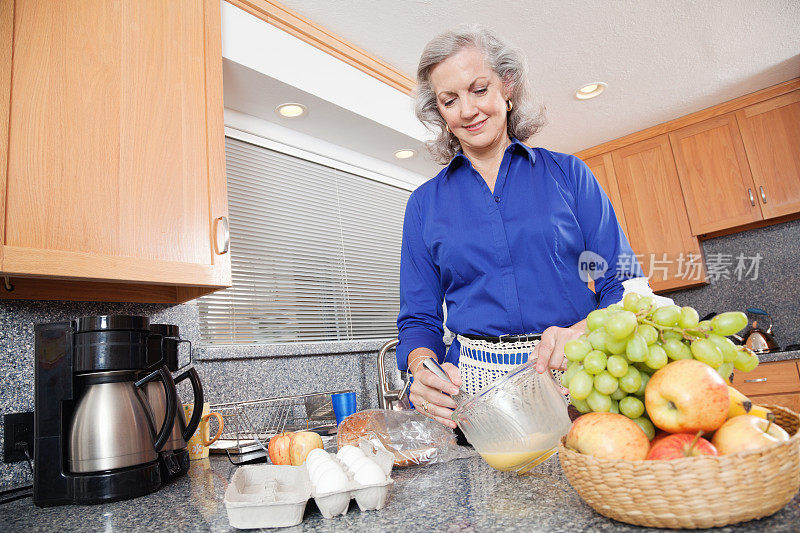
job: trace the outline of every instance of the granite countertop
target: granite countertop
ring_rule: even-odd
[[[758,356],[760,362],[770,362],[788,360],[793,360],[800,359],[800,350],[792,350],[790,351],[781,351],[769,353],[759,354]]]
[[[494,471],[477,456],[424,467],[397,469],[392,473],[394,481],[386,507],[378,511],[361,512],[353,500],[347,515],[325,520],[311,500],[307,506],[304,520],[300,526],[278,530],[293,533],[299,531],[406,531],[410,530],[463,531],[545,531],[549,532],[602,531],[638,532],[647,530],[611,520],[596,513],[580,499],[563,474],[556,455],[524,476]],[[137,499],[95,506],[65,506],[41,509],[34,506],[30,497],[0,506],[0,531],[231,531],[222,499],[229,480],[235,468],[224,458],[214,457],[193,462],[190,472],[157,492]],[[796,495],[788,505],[773,516],[714,531],[796,531],[800,518],[800,496]]]

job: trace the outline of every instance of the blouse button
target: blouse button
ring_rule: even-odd
[[[498,196],[494,196],[495,201],[499,203],[500,199],[500,197]]]

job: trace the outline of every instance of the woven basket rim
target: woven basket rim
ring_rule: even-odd
[[[582,500],[598,513],[614,520],[639,526],[663,528],[697,528],[720,527],[773,515],[795,497],[800,486],[800,415],[781,406],[764,405],[777,415],[781,426],[795,433],[788,440],[767,445],[762,448],[723,455],[691,457],[672,460],[622,460],[600,459],[566,448],[564,438],[559,443],[559,462],[568,481]],[[702,491],[693,502],[686,502],[686,495],[705,483],[724,484],[725,491]],[[612,490],[621,487],[629,487],[630,482],[637,485],[637,491]]]
[[[644,459],[640,460],[610,459],[599,458],[586,454],[581,453],[566,446],[566,434],[559,441],[559,453],[564,451],[577,456],[586,461],[598,463],[602,465],[623,464],[639,465],[656,463],[685,464],[689,461],[701,462],[704,461],[717,461],[727,458],[744,458],[750,455],[761,454],[783,446],[789,446],[795,441],[800,439],[800,430],[799,430],[786,441],[776,442],[760,448],[749,450],[745,450],[731,454],[719,455],[715,456],[707,455],[666,460],[648,460]],[[772,410],[779,409],[789,414],[800,421],[800,414],[781,406],[776,406],[764,405]]]

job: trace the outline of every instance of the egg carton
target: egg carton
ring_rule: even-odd
[[[296,525],[302,522],[306,505],[311,494],[311,484],[305,467],[268,465],[240,466],[234,474],[225,492],[224,501],[231,527],[242,529],[284,527]]]
[[[225,492],[224,501],[231,526],[240,529],[268,528],[293,526],[301,523],[308,500],[313,497],[324,518],[346,515],[351,499],[355,498],[361,511],[381,509],[385,506],[388,497],[389,487],[393,482],[390,476],[393,464],[393,454],[380,449],[376,450],[365,441],[359,445],[363,452],[379,466],[386,476],[385,481],[369,485],[363,485],[354,480],[353,473],[334,456],[330,458],[339,463],[349,480],[343,489],[326,493],[316,492],[312,487],[307,466],[252,465],[239,467],[234,474]]]
[[[332,454],[331,459],[339,465],[346,474],[348,481],[344,488],[337,491],[322,493],[318,492],[312,486],[312,495],[323,517],[328,519],[347,513],[351,499],[355,498],[357,505],[361,511],[376,510],[384,507],[388,497],[389,487],[393,482],[390,476],[394,461],[393,454],[384,450],[374,448],[364,441],[359,446],[366,456],[375,462],[385,474],[385,481],[368,485],[363,485],[354,479],[354,474],[349,467]]]

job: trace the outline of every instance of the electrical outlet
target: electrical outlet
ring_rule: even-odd
[[[4,414],[3,419],[4,442],[3,447],[4,456],[3,459],[4,463],[10,463],[27,460],[22,447],[17,447],[17,443],[23,442],[27,443],[28,454],[33,458],[34,434],[34,412],[23,412],[19,413]]]

